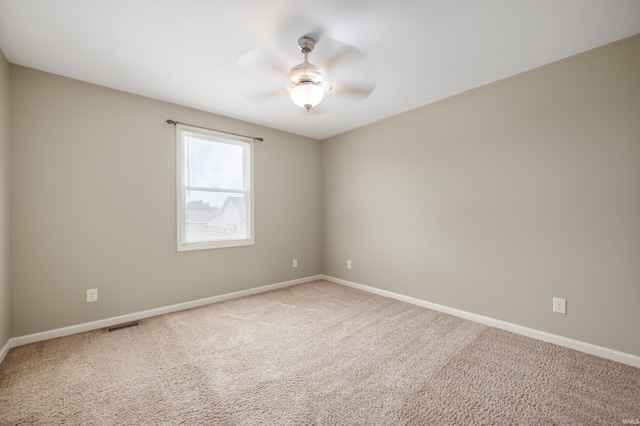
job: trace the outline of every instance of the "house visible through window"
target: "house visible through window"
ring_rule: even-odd
[[[177,125],[178,191],[178,251],[230,247],[254,244],[253,229],[252,140],[184,125]]]

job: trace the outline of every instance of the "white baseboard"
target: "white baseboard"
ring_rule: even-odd
[[[9,339],[0,350],[0,365],[11,348],[12,347],[11,344],[12,343],[11,339]]]
[[[108,327],[115,325],[188,309],[232,299],[251,295],[321,279],[378,295],[391,298],[483,324],[590,354],[640,368],[640,357],[622,352],[511,323],[429,302],[419,299],[324,275],[318,275],[259,287],[178,304],[66,327],[22,336],[9,339],[0,350],[0,364],[11,348],[50,339]]]
[[[572,339],[488,317],[452,308],[384,290],[328,276],[322,275],[324,280],[361,290],[378,295],[391,298],[444,313],[515,333],[579,351],[632,366],[640,368],[640,356],[630,354]]]
[[[12,348],[36,342],[83,332],[109,327],[115,325],[179,311],[260,293],[304,283],[315,280],[323,279],[321,275],[318,275],[249,289],[225,294],[192,301],[124,315],[90,322],[13,338],[7,342],[0,353],[0,364],[8,351]]]

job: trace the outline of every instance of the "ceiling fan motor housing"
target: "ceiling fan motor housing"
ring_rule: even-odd
[[[323,75],[320,69],[316,66],[306,61],[302,63],[293,67],[290,72],[290,80],[296,85],[303,83],[312,83],[320,86],[323,82]]]

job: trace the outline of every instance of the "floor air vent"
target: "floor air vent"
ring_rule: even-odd
[[[126,328],[132,327],[140,325],[140,321],[131,321],[133,322],[129,322],[116,325],[107,328],[106,330],[109,332],[120,330]]]

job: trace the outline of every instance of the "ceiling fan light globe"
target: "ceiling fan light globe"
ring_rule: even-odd
[[[310,82],[303,82],[295,86],[289,93],[294,104],[308,110],[317,105],[322,101],[324,94],[324,90],[322,87]]]

